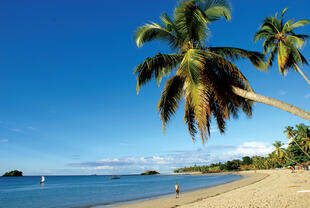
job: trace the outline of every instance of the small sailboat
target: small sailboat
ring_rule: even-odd
[[[40,183],[44,183],[45,179],[44,175],[43,177],[42,175],[41,178]]]

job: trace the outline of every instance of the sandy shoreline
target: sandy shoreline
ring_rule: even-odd
[[[135,203],[131,203],[118,206],[114,206],[113,208],[153,208],[157,207],[164,208],[169,208],[187,204],[199,201],[203,199],[221,194],[247,185],[252,184],[265,178],[269,175],[265,173],[244,172],[240,172],[240,175],[247,176],[239,180],[209,188],[201,189],[180,194],[180,198],[177,199],[173,196],[168,196],[140,202]],[[105,206],[98,205],[92,208],[103,208],[107,206]],[[228,172],[223,174],[229,174]]]
[[[181,194],[179,199],[175,199],[175,196],[170,196],[134,203],[117,206],[112,208],[173,208],[177,207],[182,208],[217,208],[236,207],[241,208],[253,207],[257,208],[290,207],[306,208],[310,207],[310,171],[298,171],[295,173],[290,173],[290,170],[262,170],[258,171],[247,171],[239,172],[239,175],[248,176],[240,180],[235,181],[217,186],[193,191]],[[102,208],[105,206],[96,206],[96,208]]]
[[[310,208],[310,171],[296,171],[296,173],[291,173],[290,170],[264,170],[256,172],[268,174],[269,176],[259,182],[230,191],[214,197],[206,198],[201,201],[180,206],[180,208],[218,208],[231,207],[246,208],[250,207],[265,208],[284,207],[289,208]]]

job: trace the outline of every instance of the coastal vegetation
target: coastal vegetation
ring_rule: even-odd
[[[135,68],[134,73],[137,77],[137,93],[140,87],[154,79],[160,84],[163,79],[167,77],[158,105],[158,109],[162,122],[164,132],[166,124],[176,112],[180,102],[184,99],[184,121],[193,140],[195,140],[195,135],[199,133],[203,143],[210,135],[210,124],[214,118],[220,133],[224,133],[227,120],[238,117],[239,111],[243,111],[248,117],[252,116],[252,107],[254,102],[258,102],[273,106],[286,111],[310,121],[310,113],[302,109],[275,99],[254,93],[248,81],[233,61],[240,59],[248,59],[257,69],[266,70],[266,65],[264,58],[264,54],[239,48],[229,47],[212,47],[205,44],[209,34],[209,24],[222,18],[231,20],[231,9],[227,0],[218,1],[206,0],[189,0],[179,2],[173,13],[173,18],[164,13],[160,16],[161,24],[152,22],[138,28],[135,33],[135,39],[138,47],[155,40],[165,41],[170,46],[171,52],[167,54],[159,53],[153,57],[149,57]],[[285,70],[293,65],[287,61],[279,64]],[[291,41],[292,45],[298,47],[302,45],[300,41]],[[286,60],[294,60],[294,64],[307,63],[294,58]],[[292,24],[290,34],[298,24]],[[266,64],[270,66],[273,59],[271,57]],[[280,53],[283,48],[288,51],[288,47],[281,46]],[[257,39],[263,38],[263,31],[260,35]],[[285,53],[294,56],[293,52]],[[298,37],[303,40],[306,36]],[[262,25],[261,30],[266,29]]]
[[[23,175],[22,171],[14,170],[13,171],[7,172],[2,176],[4,177],[19,176],[23,176]]]
[[[139,175],[154,175],[161,174],[159,172],[152,170],[148,170],[144,172]]]
[[[287,135],[288,140],[288,144],[286,148],[282,147],[285,145],[280,141],[275,141],[273,144],[275,150],[264,157],[262,156],[254,156],[252,157],[246,156],[241,159],[236,159],[229,161],[223,162],[213,163],[209,165],[196,166],[196,165],[188,167],[181,168],[174,170],[175,173],[190,172],[194,172],[211,173],[215,172],[236,171],[246,170],[267,169],[279,168],[284,167],[307,164],[310,163],[310,156],[309,158],[310,150],[309,146],[310,144],[310,126],[307,126],[301,123],[301,124],[295,126],[295,128],[290,126],[286,127],[284,131]]]

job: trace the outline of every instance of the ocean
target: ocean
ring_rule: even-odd
[[[109,206],[129,202],[136,200],[144,200],[172,194],[174,193],[174,186],[176,182],[179,184],[181,193],[188,191],[217,185],[241,179],[241,176],[230,174],[226,175],[194,176],[184,175],[156,175],[148,176],[136,175],[120,176],[120,179],[109,180],[109,176],[45,176],[45,184],[39,184],[41,176],[7,177],[0,177],[0,208],[63,208],[80,207],[92,205],[105,205]]]

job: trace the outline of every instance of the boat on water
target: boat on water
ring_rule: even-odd
[[[114,176],[109,177],[109,179],[120,179],[120,176],[118,176],[114,175]]]
[[[40,183],[44,183],[45,182],[45,178],[46,177],[42,176],[41,177]]]

